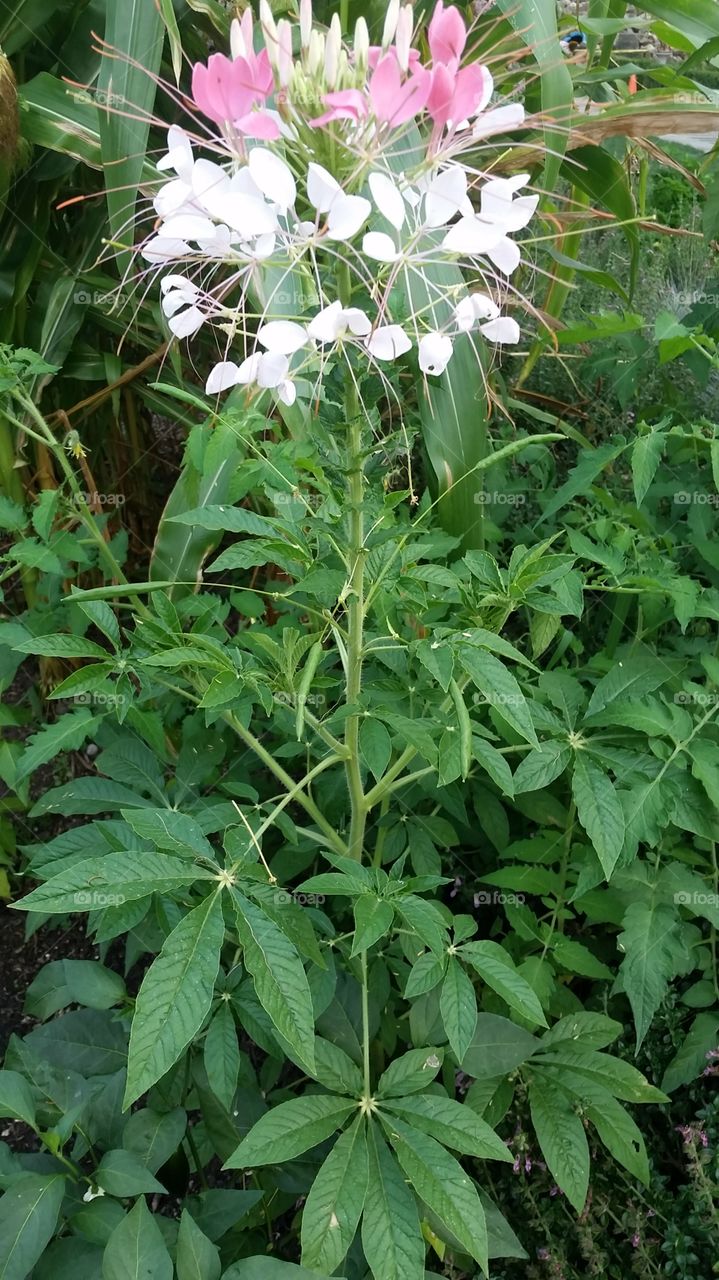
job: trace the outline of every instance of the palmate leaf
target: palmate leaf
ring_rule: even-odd
[[[219,969],[220,953],[224,938],[224,922],[220,894],[215,893],[186,915],[167,938],[159,954],[146,974],[138,994],[130,1038],[127,1084],[124,1103],[125,1110],[164,1075],[177,1060],[200,1028],[209,1010]]]
[[[480,1265],[486,1274],[488,1270],[488,1245],[485,1215],[476,1188],[455,1158],[446,1151],[434,1138],[393,1117],[391,1121],[383,1120],[384,1126],[401,1167],[421,1200],[428,1206],[447,1230]]]
[[[335,1271],[342,1261],[354,1238],[365,1201],[368,1181],[368,1157],[364,1117],[358,1116],[351,1126],[338,1139],[316,1177],[304,1206],[301,1231],[303,1264],[329,1275]]]
[[[314,1014],[310,989],[302,962],[293,943],[275,922],[255,903],[233,888],[236,911],[236,926],[243,952],[244,963],[253,980],[258,999],[278,1030],[311,1073],[314,1065]]]
[[[578,817],[594,847],[607,879],[609,880],[622,850],[625,838],[625,821],[622,806],[617,792],[608,775],[593,761],[578,753],[575,760],[572,789]]]
[[[141,852],[128,850],[84,860],[49,880],[14,906],[20,910],[48,913],[62,913],[97,910],[99,906],[108,905],[106,899],[115,898],[117,904],[143,898],[155,892],[169,892],[190,885],[196,881],[216,879],[216,873],[192,864],[186,860],[151,851]]]
[[[343,1125],[352,1111],[356,1111],[358,1105],[355,1099],[324,1095],[309,1094],[280,1104],[261,1117],[226,1162],[224,1168],[240,1168],[285,1162],[318,1145]]]
[[[394,1156],[388,1148],[377,1125],[372,1123],[367,1134],[368,1161],[368,1178],[362,1225],[362,1243],[366,1259],[376,1280],[424,1280],[425,1249],[415,1199],[407,1184]]]
[[[584,1208],[588,1187],[590,1156],[585,1130],[581,1119],[567,1096],[560,1089],[548,1090],[544,1082],[537,1082],[530,1086],[529,1096],[532,1121],[539,1144],[549,1169],[559,1186],[578,1213]]]

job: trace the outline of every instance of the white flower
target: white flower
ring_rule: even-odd
[[[488,253],[503,237],[503,230],[486,222],[475,215],[463,217],[450,227],[442,242],[442,247],[454,253],[466,253],[471,255],[484,254]]]
[[[406,211],[405,204],[401,193],[396,185],[390,178],[383,174],[374,172],[369,177],[369,185],[375,205],[381,214],[399,231],[404,224]]]
[[[157,264],[170,261],[189,256],[193,253],[190,247],[186,242],[157,235],[149,240],[142,248],[142,255],[148,262]]]
[[[476,118],[473,124],[472,132],[475,139],[480,139],[492,136],[497,133],[510,132],[522,126],[525,120],[525,109],[520,103],[511,103],[480,114]]]
[[[398,260],[401,256],[401,252],[388,234],[381,232],[368,232],[363,239],[363,251],[365,255],[379,262],[390,263]]]
[[[192,145],[185,131],[173,124],[168,131],[168,151],[157,163],[158,170],[162,172],[173,170],[180,179],[189,184],[193,165],[193,156]]]
[[[487,338],[500,344],[517,344],[520,339],[520,329],[516,321],[510,317],[501,317],[490,321],[480,326],[480,332]]]
[[[191,241],[197,241],[204,238],[212,238],[215,233],[215,224],[208,218],[198,214],[185,213],[175,215],[167,219],[162,229],[163,235],[172,239]]]
[[[173,317],[182,307],[194,304],[200,292],[198,286],[186,278],[180,275],[172,275],[164,278],[161,282],[161,290],[163,295],[162,308],[164,314],[168,319]]]
[[[248,162],[250,175],[258,188],[267,199],[277,204],[283,212],[294,206],[297,194],[295,181],[287,163],[266,148],[256,147],[250,151]]]
[[[518,246],[504,235],[488,252],[489,257],[500,271],[509,276],[517,269],[521,260],[521,254]]]
[[[478,321],[496,319],[500,314],[500,310],[496,303],[486,295],[481,293],[474,293],[464,298],[457,304],[454,314],[455,321],[459,330],[466,332],[470,331]]]
[[[437,376],[443,373],[453,353],[453,346],[451,338],[447,335],[437,332],[431,332],[424,335],[420,340],[418,350],[420,368],[424,373]]]
[[[394,360],[412,348],[412,343],[409,337],[399,325],[393,324],[377,328],[365,341],[365,346],[368,351],[375,359],[383,361]]]
[[[285,357],[295,353],[307,344],[308,335],[306,327],[295,322],[284,320],[276,320],[265,323],[259,327],[257,335],[258,340],[271,354]]]
[[[328,171],[321,166],[311,162],[308,167],[307,190],[308,198],[318,213],[327,213],[327,238],[344,241],[353,237],[362,227],[371,213],[372,206],[369,201],[362,197],[345,195],[340,185]]]
[[[230,361],[224,361],[214,366],[207,380],[206,387],[206,394],[210,395],[222,392],[238,384],[239,380],[239,370],[237,365]]]
[[[437,228],[446,224],[458,213],[468,216],[472,216],[473,208],[467,194],[467,176],[465,171],[460,165],[452,165],[443,170],[427,184],[424,200],[424,215],[426,224],[430,227]]]
[[[320,311],[308,325],[307,330],[309,337],[323,344],[334,343],[348,331],[355,336],[367,336],[371,331],[371,321],[360,308],[343,308],[340,302],[337,300]]]
[[[493,178],[486,182],[481,193],[481,216],[488,221],[500,225],[505,233],[519,231],[528,224],[535,212],[539,201],[539,195],[534,195],[514,198],[516,192],[529,181],[529,174],[520,174],[510,178]]]
[[[288,378],[289,362],[286,356],[270,353],[255,352],[239,365],[231,361],[224,361],[217,364],[210,373],[206,386],[207,395],[220,393],[237,385],[248,385],[254,383],[259,387],[276,391],[278,398],[288,405],[293,404],[296,398],[296,389],[293,382]]]
[[[91,1203],[92,1201],[105,1195],[104,1189],[92,1183],[85,1192],[83,1196],[83,1202],[87,1203]]]
[[[212,194],[207,193],[204,198],[205,206],[211,204],[211,212],[214,217],[240,233],[246,238],[275,232],[278,226],[276,213],[264,200],[232,190],[226,189]]]
[[[185,338],[194,336],[206,321],[206,315],[196,306],[190,306],[168,319],[168,326],[176,338]]]

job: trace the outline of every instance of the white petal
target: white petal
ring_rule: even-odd
[[[277,390],[278,397],[285,405],[290,406],[295,402],[297,394],[295,384],[290,379],[286,379],[278,385]]]
[[[485,138],[497,133],[509,132],[522,126],[525,120],[525,110],[522,104],[516,103],[510,103],[479,115],[476,119],[473,126],[473,136],[478,139]]]
[[[451,340],[447,335],[436,332],[432,332],[424,335],[420,340],[418,349],[420,369],[425,373],[437,376],[443,373],[453,353],[453,345]]]
[[[405,206],[403,198],[398,188],[392,180],[382,173],[371,173],[369,179],[369,184],[374,202],[380,213],[398,230],[402,228],[405,220]]]
[[[336,300],[326,307],[319,311],[307,327],[308,335],[313,339],[323,344],[331,343],[337,340],[344,327],[344,312],[339,300]]]
[[[510,317],[502,317],[490,321],[480,326],[481,333],[490,340],[502,344],[517,344],[520,339],[520,329],[516,321]]]
[[[512,275],[519,265],[521,260],[521,254],[517,245],[504,235],[499,242],[488,251],[488,255],[496,267],[507,276]]]
[[[248,163],[252,178],[266,198],[276,203],[284,211],[294,206],[297,192],[294,178],[286,162],[266,148],[256,147],[250,151]]]
[[[363,237],[363,253],[377,261],[388,263],[396,261],[399,257],[400,253],[391,237],[387,234],[382,232],[370,232]]]
[[[467,332],[471,330],[475,322],[475,318],[474,311],[470,297],[466,297],[461,299],[455,308],[454,315],[455,323],[460,331]]]
[[[286,380],[289,364],[287,357],[280,353],[263,353],[260,357],[258,365],[256,379],[258,386],[265,388],[276,388]]]
[[[341,190],[340,185],[328,171],[318,164],[310,163],[308,167],[307,190],[308,200],[319,213],[328,213],[333,200]]]
[[[258,374],[262,357],[261,353],[256,352],[244,360],[239,367],[237,375],[237,382],[242,385],[257,381]]]
[[[210,199],[209,194],[204,199],[205,207],[212,203],[211,214],[246,237],[250,237],[273,232],[277,229],[277,218],[275,212],[265,202],[255,198],[234,192],[219,192]]]
[[[212,238],[215,233],[215,225],[210,219],[197,214],[178,214],[168,219],[163,227],[163,235],[172,238],[190,241],[196,241],[203,238]]]
[[[142,255],[145,260],[152,263],[158,263],[182,259],[190,255],[192,251],[186,242],[168,238],[159,235],[152,238],[142,249]]]
[[[474,293],[470,295],[470,299],[475,319],[480,321],[496,319],[500,314],[500,309],[496,303],[487,295],[480,293]]]
[[[161,292],[165,294],[172,290],[183,290],[190,291],[196,296],[199,291],[198,286],[183,275],[175,274],[164,277],[160,283]]]
[[[348,196],[343,194],[335,195],[328,213],[328,227],[327,234],[328,238],[345,241],[357,234],[364,224],[372,211],[372,206],[367,199],[357,196]]]
[[[307,331],[306,327],[291,321],[277,320],[263,324],[259,329],[257,335],[259,341],[270,353],[284,356],[293,354],[307,344]]]
[[[191,143],[186,133],[179,126],[171,125],[168,131],[168,153],[158,161],[157,167],[161,172],[172,170],[182,179],[189,181],[193,163],[193,156]]]
[[[209,213],[213,213],[213,199],[222,192],[231,188],[230,180],[225,172],[219,165],[205,159],[201,159],[196,161],[193,167],[191,178],[192,190],[198,204]]]
[[[178,311],[192,303],[193,299],[187,296],[184,290],[174,290],[169,292],[162,298],[162,306],[163,314],[169,319],[177,314]]]
[[[206,384],[206,394],[210,395],[222,392],[238,384],[239,380],[239,368],[234,362],[220,362],[212,369]]]
[[[462,218],[449,229],[442,243],[442,247],[452,252],[474,254],[485,254],[502,238],[502,229],[491,225],[474,216],[467,216]]]
[[[245,165],[232,175],[228,183],[228,190],[233,191],[259,199],[263,199],[263,193],[251,175],[249,167]]]
[[[481,201],[481,214],[483,218],[501,225],[506,233],[522,229],[530,220],[538,204],[538,196],[527,196],[514,200],[514,193],[527,179],[527,175],[519,175],[512,179],[493,179],[487,182],[482,190]]]
[[[162,186],[153,199],[153,205],[158,216],[164,218],[179,211],[186,205],[191,205],[193,193],[191,186],[179,179],[175,179]]]
[[[411,348],[412,344],[410,339],[399,325],[380,326],[366,341],[365,345],[369,353],[378,360],[394,360]]]
[[[190,337],[197,333],[205,321],[206,317],[197,307],[191,306],[179,314],[172,317],[168,322],[171,332],[178,338]]]
[[[344,318],[348,328],[353,335],[362,337],[366,336],[371,332],[372,324],[365,312],[358,308],[347,308],[344,312]]]
[[[252,255],[256,260],[264,260],[272,256],[274,252],[276,243],[276,236],[273,234],[264,234],[255,238]]]
[[[467,196],[467,180],[465,171],[459,165],[453,165],[437,175],[430,184],[425,199],[425,221],[431,227],[439,227],[446,223],[465,207]]]

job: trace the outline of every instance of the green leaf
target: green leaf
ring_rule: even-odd
[[[186,1209],[182,1211],[177,1241],[176,1265],[177,1271],[177,1280],[219,1280],[222,1268],[218,1249],[201,1230]]]
[[[562,1043],[550,1047],[550,1053],[544,1053],[536,1060],[543,1068],[548,1065],[583,1076],[607,1089],[611,1094],[625,1101],[640,1103],[664,1102],[668,1100],[661,1091],[652,1086],[636,1068],[622,1059],[590,1049],[583,1048],[575,1042],[570,1046]]]
[[[392,755],[391,738],[385,725],[379,720],[370,716],[363,719],[361,723],[359,737],[361,756],[377,781],[381,778],[386,769]]]
[[[367,1136],[368,1160],[368,1178],[362,1225],[362,1243],[366,1260],[376,1280],[424,1280],[425,1249],[415,1200],[408,1188],[396,1160],[385,1144],[377,1126],[373,1122]]]
[[[548,1090],[544,1081],[530,1085],[529,1096],[531,1117],[539,1145],[550,1172],[577,1212],[581,1213],[585,1205],[588,1187],[590,1157],[586,1134],[581,1119],[566,1096],[559,1090]]]
[[[110,905],[118,905],[145,897],[155,892],[168,893],[198,881],[216,879],[216,873],[165,854],[127,850],[85,860],[60,873],[36,889],[14,907],[20,910],[41,912],[46,914],[91,911]]]
[[[162,55],[164,30],[159,8],[142,0],[126,0],[123,5],[108,5],[104,37],[114,51],[101,59],[98,84],[99,124],[103,165],[105,169],[108,212],[113,239],[124,244],[133,243],[126,228],[133,220],[137,192],[143,171]],[[120,275],[127,270],[132,260],[129,250],[119,254]]]
[[[428,1088],[441,1067],[443,1059],[443,1050],[434,1048],[413,1049],[393,1061],[381,1076],[377,1088],[377,1096],[382,1097],[403,1097],[407,1094],[422,1091]]]
[[[601,1141],[618,1162],[645,1185],[649,1185],[649,1165],[644,1140],[639,1128],[621,1104],[610,1096],[602,1097],[600,1106],[590,1104],[585,1106],[584,1114],[594,1126]]]
[[[437,956],[442,956],[446,949],[446,926],[444,920],[437,907],[432,903],[423,899],[417,895],[411,894],[396,898],[395,905],[404,922],[417,936],[417,953],[427,947]]]
[[[147,808],[139,810],[123,810],[121,815],[135,833],[160,849],[167,850],[184,857],[198,856],[215,860],[214,850],[195,819],[175,810],[166,808],[156,809]]]
[[[390,1111],[397,1114],[417,1129],[429,1134],[444,1145],[452,1148],[462,1154],[512,1163],[514,1158],[506,1144],[485,1121],[480,1118],[469,1106],[434,1093],[427,1093],[390,1101],[385,1104]]]
[[[107,650],[93,641],[77,636],[60,634],[46,636],[34,637],[13,647],[15,651],[32,655],[62,658],[72,658],[91,657],[105,659],[110,657]]]
[[[636,1028],[637,1050],[642,1043],[654,1016],[667,992],[669,981],[680,973],[687,973],[694,966],[680,932],[680,922],[676,910],[657,902],[636,901],[629,906],[624,918],[624,931],[619,937],[618,942],[625,955],[620,971],[621,982],[632,1007]]]
[[[622,806],[617,793],[607,774],[596,764],[581,753],[577,753],[575,760],[572,789],[579,820],[587,833],[599,858],[607,880],[609,880],[622,850],[625,837],[625,821]]]
[[[68,1003],[77,1003],[91,1009],[108,1009],[122,1002],[126,996],[125,984],[121,976],[96,961],[72,960],[65,960],[60,963],[62,967],[62,975],[67,989]]]
[[[630,699],[634,701],[657,689],[671,678],[672,671],[662,660],[654,660],[649,654],[634,658],[629,658],[617,661],[595,687],[587,711],[587,717],[602,711],[618,700]]]
[[[549,740],[540,744],[537,748],[529,752],[520,762],[514,774],[514,790],[517,795],[543,789],[563,773],[571,759],[571,751],[567,745],[559,741]]]
[[[53,788],[44,793],[31,812],[32,817],[46,813],[61,813],[65,815],[103,813],[111,809],[127,807],[150,807],[150,802],[126,786],[104,778],[90,777],[80,777],[65,785]]]
[[[597,958],[589,948],[575,941],[559,936],[552,945],[552,956],[560,969],[566,969],[572,973],[591,978],[612,980],[614,976],[611,970]]]
[[[404,992],[406,999],[412,999],[435,988],[442,978],[445,966],[442,960],[430,952],[424,952],[416,961],[410,973]]]
[[[357,1109],[357,1102],[353,1099],[317,1094],[307,1094],[276,1106],[260,1118],[223,1166],[227,1169],[283,1163],[318,1145],[342,1126],[352,1111]]]
[[[357,1066],[347,1054],[338,1046],[320,1037],[315,1037],[315,1062],[313,1076],[329,1090],[345,1095],[361,1095],[363,1088],[362,1074]]]
[[[473,985],[462,967],[455,958],[451,957],[448,963],[440,995],[440,1012],[450,1045],[457,1060],[461,1062],[467,1049],[472,1041],[475,1032],[477,1019],[477,1004]]]
[[[130,1037],[127,1085],[124,1104],[126,1109],[163,1076],[177,1060],[200,1028],[210,1008],[224,939],[224,922],[220,893],[214,893],[186,915],[167,938],[159,954],[144,977],[137,999]]]
[[[534,990],[516,969],[508,954],[501,945],[488,940],[467,942],[460,949],[459,954],[470,963],[486,984],[492,988],[514,1010],[529,1021],[547,1026],[546,1020],[540,1003]]]
[[[680,31],[697,47],[714,37],[719,36],[719,14],[713,0],[643,0],[640,7],[665,22],[671,27]]]
[[[173,1265],[162,1234],[144,1199],[140,1198],[111,1234],[104,1251],[102,1276],[105,1280],[173,1280]]]
[[[240,1055],[237,1031],[229,1003],[223,999],[209,1026],[204,1044],[204,1063],[209,1085],[212,1091],[229,1111],[231,1107],[237,1087],[240,1064]]]
[[[10,1070],[0,1070],[0,1117],[20,1120],[32,1128],[35,1128],[35,1102],[32,1091],[27,1081],[20,1073]]]
[[[255,904],[233,889],[238,934],[243,950],[244,963],[253,980],[258,999],[280,1033],[311,1072],[314,1061],[314,1014],[310,989],[302,962],[293,944],[273,920]]]
[[[472,1076],[479,1078],[507,1075],[541,1047],[540,1040],[508,1019],[492,1014],[480,1013],[474,1038],[461,1063],[462,1069]]]
[[[304,1206],[301,1232],[303,1264],[329,1275],[336,1271],[353,1241],[364,1205],[368,1179],[368,1158],[364,1117],[358,1116],[349,1129],[340,1136],[316,1176]]]
[[[538,743],[526,700],[515,677],[501,661],[488,651],[480,648],[473,649],[464,644],[459,650],[460,663],[489,703],[525,741],[536,747]]]
[[[715,1050],[719,1036],[719,1017],[716,1013],[702,1012],[697,1015],[682,1042],[677,1052],[666,1068],[661,1083],[662,1090],[668,1095],[681,1086],[690,1084],[699,1077],[707,1066],[707,1057],[710,1051]],[[2,1094],[2,1078],[0,1074],[0,1097]]]
[[[122,1137],[123,1147],[132,1153],[153,1173],[163,1166],[177,1150],[185,1134],[188,1117],[182,1108],[178,1107],[166,1113],[161,1113],[149,1108],[143,1108],[131,1114],[126,1123]]]
[[[147,1193],[164,1193],[165,1189],[139,1159],[132,1153],[123,1149],[107,1151],[103,1156],[93,1177],[95,1182],[109,1194],[121,1198],[128,1198]]]
[[[545,158],[543,187],[551,192],[555,185],[562,159],[566,151],[568,138],[567,123],[573,99],[573,83],[569,70],[558,58],[559,39],[557,23],[557,8],[554,0],[498,0],[498,5],[522,40],[538,65],[540,76],[541,110],[544,121]]]
[[[631,461],[634,490],[637,506],[641,505],[651,485],[662,457],[665,445],[665,439],[662,433],[658,431],[652,431],[647,434],[638,437],[632,449]]]
[[[13,1181],[0,1200],[0,1280],[24,1280],[30,1273],[53,1236],[65,1190],[65,1178],[59,1175],[43,1176],[36,1174],[26,1174]]]
[[[394,907],[389,901],[364,894],[354,901],[355,934],[351,953],[352,957],[366,951],[389,932],[394,918]]]
[[[486,1274],[488,1270],[488,1245],[485,1215],[476,1188],[457,1161],[434,1138],[393,1117],[391,1121],[384,1121],[385,1127],[402,1169],[420,1198],[437,1217],[445,1228],[480,1265]]]

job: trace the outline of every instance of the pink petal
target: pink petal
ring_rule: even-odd
[[[451,119],[456,124],[476,114],[485,103],[488,83],[490,95],[492,90],[492,82],[487,69],[478,64],[472,64],[459,71],[456,80]]]
[[[466,31],[464,22],[458,10],[454,6],[445,10],[443,0],[438,0],[428,30],[430,50],[435,63],[449,63],[454,60],[459,61],[466,43]]]
[[[445,125],[452,116],[452,104],[454,96],[456,75],[445,65],[439,65],[432,72],[432,81],[427,102],[427,110],[434,122],[439,125]]]
[[[245,136],[256,139],[270,141],[276,141],[280,136],[280,130],[276,120],[266,112],[259,111],[251,111],[234,122],[238,130]]]

